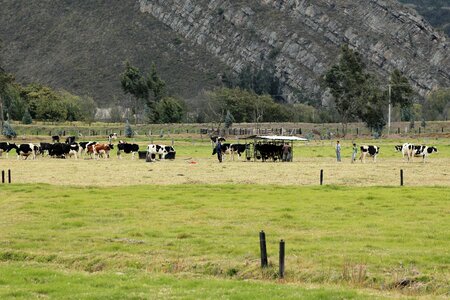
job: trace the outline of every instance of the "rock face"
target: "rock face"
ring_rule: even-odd
[[[367,58],[370,69],[378,73],[386,84],[389,73],[396,68],[404,73],[422,95],[437,86],[450,86],[450,46],[444,35],[436,31],[419,15],[393,0],[251,0],[247,1],[209,0],[139,0],[140,10],[155,17],[195,45],[206,50],[237,71],[249,63],[258,66],[272,62],[276,67],[276,74],[288,87],[290,91],[301,90],[310,96],[317,97],[323,93],[318,80],[337,59],[342,44],[347,43]]]

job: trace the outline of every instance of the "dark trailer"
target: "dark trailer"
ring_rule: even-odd
[[[255,161],[260,160],[264,161],[269,160],[278,161],[276,160],[282,161],[283,157],[282,149],[285,144],[288,144],[290,147],[290,152],[287,161],[291,162],[293,161],[294,145],[294,141],[307,141],[309,140],[304,138],[293,136],[264,136],[253,135],[241,139],[246,140],[253,140],[253,142],[247,143],[246,152],[246,159]]]

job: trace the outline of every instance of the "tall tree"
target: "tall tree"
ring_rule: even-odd
[[[157,73],[156,66],[153,62],[152,67],[150,72],[147,76],[147,85],[149,90],[153,92],[153,95],[156,102],[160,101],[166,94],[166,85],[165,81],[162,80]]]
[[[127,60],[124,73],[122,73],[120,77],[121,79],[121,87],[125,94],[129,94],[135,97],[135,104],[133,109],[135,116],[135,123],[137,123],[137,118],[139,102],[142,101],[146,102],[149,96],[149,89],[147,83],[145,79],[141,74],[140,70],[131,65]]]
[[[362,114],[362,110],[365,102],[362,96],[364,92],[365,85],[367,81],[368,75],[364,72],[365,67],[361,55],[357,52],[349,48],[348,45],[344,45],[341,49],[339,63],[331,67],[331,68],[325,75],[324,79],[326,87],[329,89],[336,103],[336,109],[340,116],[342,122],[344,136],[347,131],[347,124],[352,121],[356,120]]]
[[[391,90],[391,105],[400,107],[401,111],[401,121],[408,121],[412,118],[413,94],[413,90],[408,80],[399,70],[395,69],[391,74],[389,83]]]

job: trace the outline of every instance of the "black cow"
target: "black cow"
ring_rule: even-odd
[[[76,137],[74,136],[68,136],[65,141],[66,144],[71,144],[75,143],[76,139]]]
[[[29,144],[22,144],[18,145],[18,146],[14,144],[10,144],[10,150],[15,149],[16,149],[17,157],[17,159],[20,159],[20,157],[24,157],[24,159],[26,159],[31,155],[33,159],[36,159],[36,152],[38,151],[38,147],[35,145],[31,143],[27,143]]]
[[[128,154],[131,153],[132,153],[132,159],[134,159],[135,155],[139,150],[139,145],[135,144],[132,144],[121,141],[120,140],[117,146],[118,148],[117,156],[118,154],[119,159],[121,159],[121,153],[122,151]]]
[[[436,147],[432,146],[419,145],[415,145],[414,147],[413,154],[414,156],[423,158],[423,162],[425,163],[425,158],[433,153],[438,153],[438,151]]]
[[[283,159],[282,158],[283,149],[283,145],[269,144],[257,144],[255,145],[256,157],[258,159],[262,159],[262,161],[267,161],[265,160],[271,159],[274,161]]]
[[[70,157],[74,155],[76,160],[79,149],[79,145],[76,143],[71,144],[61,143],[54,143],[49,151],[49,155],[54,158],[67,158],[68,155]]]
[[[49,154],[51,147],[52,149],[52,144],[50,143],[40,143],[39,149],[38,150],[41,155],[44,156],[44,155],[46,151],[48,155]]]
[[[58,135],[54,135],[56,136],[52,136],[52,142],[54,143],[58,142],[58,144],[60,140],[60,136]]]
[[[376,162],[376,157],[379,153],[380,147],[373,145],[362,145],[361,147],[360,145],[361,154],[360,159],[362,163],[365,163],[365,159],[367,155],[373,157],[373,161]]]

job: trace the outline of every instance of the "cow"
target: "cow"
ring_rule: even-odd
[[[149,144],[147,147],[147,152],[150,157],[152,157],[158,155],[159,159],[164,159],[169,155],[173,155],[175,152],[174,148],[171,146],[161,145],[153,144]]]
[[[362,163],[365,163],[365,159],[367,155],[371,156],[372,157],[374,162],[376,162],[376,157],[379,153],[380,147],[373,145],[362,145],[361,147],[360,145],[361,155],[359,159],[360,159]]]
[[[425,158],[433,153],[438,153],[438,149],[436,147],[432,146],[419,145],[415,145],[414,148],[413,153],[415,157],[422,157],[423,159],[423,163],[425,163]]]
[[[6,152],[6,156],[8,159],[9,153],[9,151],[14,148],[12,148],[10,143],[8,142],[0,142],[0,157],[1,157],[3,152]]]
[[[46,151],[48,155],[50,152],[51,147],[52,149],[52,144],[50,143],[40,143],[39,148],[39,152],[43,157]]]
[[[223,137],[217,135],[213,135],[211,136],[210,137],[212,143],[217,143],[218,141],[223,142],[227,140]]]
[[[74,136],[68,136],[65,141],[66,144],[71,144],[75,143],[76,139],[76,137]]]
[[[396,151],[399,152],[401,151],[402,153],[403,158],[407,157],[408,162],[409,161],[412,159],[414,151],[414,145],[409,143],[405,143],[402,145],[396,145],[394,146]]]
[[[94,158],[98,159],[99,158],[104,156],[105,160],[106,159],[110,157],[109,154],[111,149],[112,150],[114,148],[113,144],[109,144],[97,143],[98,144],[88,146],[88,152],[90,152],[92,148],[92,153],[94,154]]]
[[[245,152],[247,148],[247,144],[231,144],[230,148],[229,152],[230,151],[233,162],[234,160],[234,154],[237,154],[238,156],[238,160],[240,160],[242,153],[244,153]]]
[[[75,160],[76,159],[78,158],[79,146],[77,143],[68,144],[64,143],[56,143],[52,145],[51,144],[51,149],[49,151],[49,155],[54,158],[62,158],[64,159],[68,157],[75,156]]]
[[[255,145],[256,157],[258,159],[262,159],[262,161],[267,161],[265,160],[271,159],[274,161],[283,159],[282,158],[283,149],[283,145],[269,144],[257,144]]]
[[[90,141],[88,142],[80,142],[79,145],[79,155],[81,156],[83,153],[83,151],[85,155],[86,154],[89,152],[87,151],[89,146],[97,144],[98,143],[94,141]],[[92,154],[94,152],[90,152],[92,153],[89,153],[91,156],[92,159]]]
[[[36,159],[36,153],[38,149],[39,148],[35,145],[31,143],[26,143],[28,144],[19,144],[21,145],[10,144],[10,150],[15,149],[16,149],[17,157],[18,161],[21,157],[24,157],[25,160],[31,155],[33,159]]]
[[[56,135],[52,136],[52,142],[55,143],[59,143],[60,139],[60,136],[59,135]]]
[[[110,144],[113,139],[115,139],[113,140],[117,139],[117,133],[111,133],[113,134],[109,134],[108,137],[108,141]]]
[[[117,146],[118,149],[117,154],[119,159],[121,159],[121,153],[122,151],[128,154],[131,153],[132,153],[132,159],[136,158],[135,157],[135,155],[139,150],[139,145],[135,144],[132,144],[121,141],[120,140]]]

